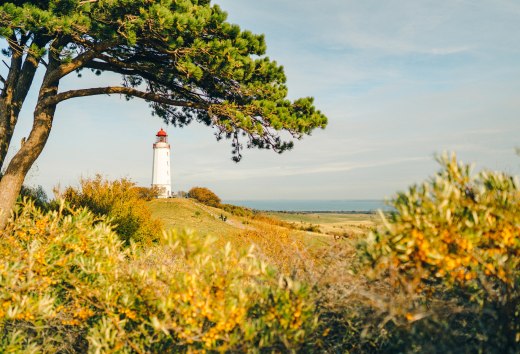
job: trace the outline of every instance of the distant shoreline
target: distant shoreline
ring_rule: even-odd
[[[329,211],[299,211],[277,210],[265,210],[253,209],[253,210],[262,212],[273,213],[297,214],[377,214],[377,211],[372,210],[366,211]]]

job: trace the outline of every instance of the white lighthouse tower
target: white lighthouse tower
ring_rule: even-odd
[[[153,146],[153,160],[152,183],[152,187],[157,187],[159,190],[159,198],[167,198],[171,196],[171,186],[170,163],[170,146],[167,139],[168,135],[162,128],[156,135],[157,139]]]

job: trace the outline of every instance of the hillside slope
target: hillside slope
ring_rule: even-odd
[[[345,239],[356,239],[365,234],[380,223],[378,214],[314,213],[297,213],[271,212],[251,217],[246,217],[233,215],[221,209],[207,206],[192,199],[178,198],[171,199],[159,199],[148,202],[153,216],[161,220],[167,230],[172,229],[186,229],[195,231],[203,236],[210,235],[229,241],[236,241],[236,238],[246,231],[254,230],[258,231],[275,228],[282,233],[287,233],[291,236],[301,240],[310,245],[329,243],[331,237]]]
[[[299,225],[284,222],[277,218],[265,215],[245,216],[247,217],[233,215],[221,209],[207,206],[190,199],[175,198],[171,199],[157,199],[148,203],[154,217],[163,221],[166,230],[193,230],[203,237],[210,235],[217,238],[217,245],[223,246],[227,241],[238,247],[249,248],[253,243],[259,251],[268,258],[283,268],[290,269],[304,262],[315,259],[321,249],[328,248],[338,241],[331,235],[301,230]]]
[[[229,214],[220,209],[209,207],[199,203],[191,199],[177,198],[169,199],[157,199],[148,203],[153,216],[161,220],[164,224],[166,230],[173,229],[184,229],[196,231],[203,236],[210,234],[220,238],[235,235],[241,228],[230,222],[231,218],[227,223],[220,219],[220,215],[230,216]]]

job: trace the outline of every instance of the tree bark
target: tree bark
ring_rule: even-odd
[[[4,228],[9,218],[11,210],[16,202],[26,175],[34,163],[41,153],[49,136],[52,126],[55,106],[48,107],[40,105],[36,107],[34,114],[34,122],[32,130],[27,140],[11,161],[0,182],[0,231]]]
[[[15,86],[20,74],[22,62],[22,53],[13,51],[10,64],[8,76],[5,82],[0,99],[0,168],[2,168],[5,157],[7,153],[14,129],[12,122],[14,120],[13,113],[13,107]]]
[[[46,99],[55,96],[58,91],[59,78],[55,80],[53,76],[59,66],[59,62],[51,58],[38,97],[38,102],[34,111],[34,115],[33,126],[30,134],[26,141],[10,162],[0,182],[0,230],[4,229],[7,222],[10,216],[10,213],[15,204],[24,181],[25,177],[32,166],[41,153],[48,139],[52,126],[56,105],[45,103]]]
[[[8,76],[5,82],[0,99],[0,168],[2,168],[10,145],[19,114],[29,91],[39,64],[40,57],[35,54],[30,52],[25,55],[25,61],[23,58],[23,53],[17,48],[13,50]],[[40,47],[45,45],[45,39],[36,37],[33,43]]]

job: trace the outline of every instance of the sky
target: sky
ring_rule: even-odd
[[[168,127],[158,118],[152,116],[146,102],[137,99],[127,102],[119,96],[81,98],[62,103],[57,111],[52,132],[46,147],[27,179],[28,185],[42,185],[49,193],[54,186],[77,185],[80,178],[100,173],[111,179],[126,177],[141,185],[151,185],[152,145],[157,131],[162,127],[167,130],[172,148],[172,190],[178,191],[201,185],[212,189],[224,200],[313,199],[385,199],[414,183],[425,180],[439,169],[435,156],[445,151],[455,152],[462,161],[475,164],[476,169],[485,168],[520,175],[520,158],[514,151],[520,144],[520,3],[516,0],[357,1],[353,0],[217,0],[218,4],[229,13],[229,21],[266,36],[268,56],[283,65],[287,75],[290,99],[313,95],[317,107],[329,118],[328,127],[298,141],[293,150],[280,155],[271,151],[247,150],[239,164],[232,162],[229,141],[216,141],[211,128],[196,124],[185,128]],[[34,103],[34,90],[23,110],[9,156],[18,148],[20,139],[29,134]],[[99,85],[100,80],[113,84],[120,82],[116,76],[109,75],[103,79],[87,76],[78,81],[75,77],[64,80],[61,90]]]

